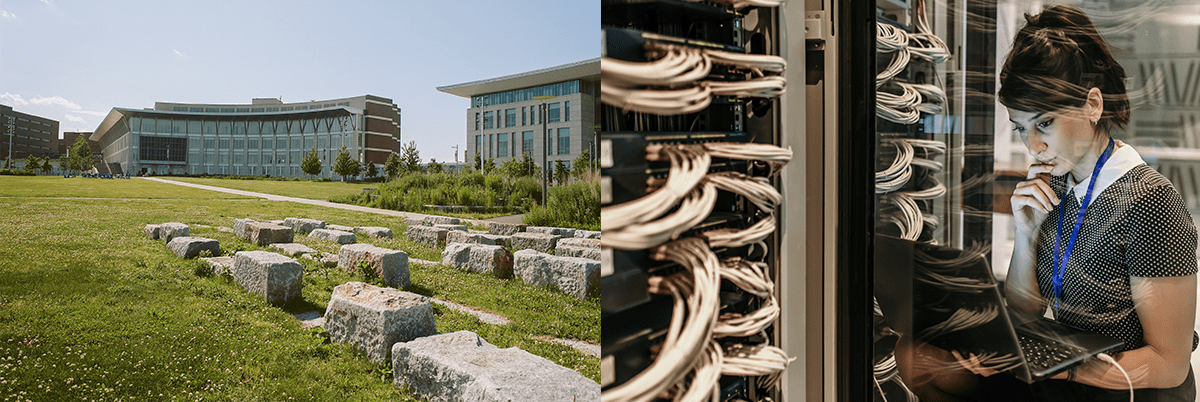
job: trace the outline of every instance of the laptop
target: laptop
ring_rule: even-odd
[[[1123,341],[1109,336],[1079,329],[1044,317],[1023,322],[1008,312],[985,254],[946,247],[914,242],[882,234],[876,234],[875,295],[881,311],[893,329],[912,339],[950,351],[955,350],[964,356],[971,354],[977,355],[985,366],[1001,372],[1007,372],[1028,383],[1043,380],[1081,363],[1090,357],[1122,347]]]

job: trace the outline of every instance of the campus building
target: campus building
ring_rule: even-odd
[[[10,157],[14,160],[21,160],[30,156],[49,157],[56,154],[59,122],[54,120],[15,111],[12,107],[5,105],[0,105],[0,160]]]
[[[70,149],[74,144],[78,137],[83,137],[87,142],[91,153],[95,156],[101,155],[100,143],[89,139],[93,132],[62,132],[62,139],[57,140],[57,151],[58,155],[68,155]]]
[[[389,99],[371,95],[357,97],[286,104],[276,98],[254,98],[250,104],[203,104],[156,102],[153,109],[114,108],[89,138],[100,143],[105,162],[119,164],[123,172],[133,174],[216,174],[302,177],[301,160],[314,147],[322,163],[322,171],[317,177],[337,177],[331,168],[339,150],[343,145],[359,163],[372,163],[382,167],[390,153],[400,151],[400,109]]]
[[[530,154],[539,167],[542,163],[541,155],[544,151],[549,165],[561,160],[569,167],[585,148],[594,158],[599,111],[600,59],[596,58],[588,60],[517,74],[459,84],[437,87],[439,91],[471,99],[471,105],[466,114],[466,161],[472,163],[477,152],[484,160],[491,158],[497,166],[508,160],[519,159],[522,154]],[[548,135],[544,146],[542,140],[543,122]],[[548,96],[552,99],[535,99]]]

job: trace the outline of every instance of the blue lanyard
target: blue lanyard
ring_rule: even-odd
[[[1110,138],[1108,145],[1095,165],[1087,191],[1084,196],[1066,247],[1060,257],[1060,247],[1065,217],[1063,205],[1059,204],[1060,217],[1054,245],[1052,281],[1055,294],[1054,309],[1059,309],[1059,302],[1062,298],[1062,289],[1065,267],[1077,238],[1087,209],[1090,203],[1093,190],[1102,167],[1113,153],[1114,141]]]

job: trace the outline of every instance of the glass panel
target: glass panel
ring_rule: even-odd
[[[303,133],[308,134],[315,133],[315,120],[310,119],[302,120],[303,128]]]
[[[529,154],[533,154],[534,145],[534,140],[533,131],[526,131],[522,133],[522,153]]]
[[[172,120],[172,133],[183,134],[181,133],[186,133],[186,120]]]
[[[555,123],[560,121],[560,103],[552,103],[547,105],[547,113],[548,123]]]
[[[564,102],[564,107],[563,111],[564,115],[564,119],[562,120],[569,122],[571,119],[570,108],[570,104],[569,100]]]
[[[247,127],[247,133],[253,135],[260,134],[262,122],[258,121],[249,121]]]
[[[230,134],[231,132],[231,126],[230,122],[226,121],[222,121],[218,123],[218,134]]]
[[[216,121],[203,121],[203,134],[216,134]]]
[[[505,127],[514,127],[516,124],[516,109],[505,109]]]
[[[558,153],[560,155],[565,155],[570,154],[570,128],[559,128],[558,131],[558,141],[557,139]]]
[[[484,115],[483,120],[483,129],[493,129],[493,121],[492,119],[493,111],[486,111],[482,114]]]
[[[242,121],[235,121],[237,122],[233,122],[234,134],[245,134],[246,128],[246,122]]]
[[[190,134],[201,134],[201,122],[196,120],[188,120],[188,127],[187,132]]]
[[[497,157],[508,157],[508,134],[501,133],[503,134],[498,134],[498,152]]]
[[[129,119],[130,129],[131,131],[136,132],[140,131],[141,123],[142,118],[136,117],[132,117]]]

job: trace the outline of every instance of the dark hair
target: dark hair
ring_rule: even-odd
[[[1093,87],[1098,88],[1103,95],[1104,109],[1096,129],[1109,133],[1127,126],[1130,116],[1130,106],[1125,85],[1126,72],[1113,57],[1106,43],[1088,17],[1078,8],[1067,5],[1055,5],[1034,16],[1025,13],[1027,23],[1017,34],[1000,74],[999,101],[1005,106],[1028,112],[1052,112],[1068,107],[1080,107],[1086,104],[1088,91]]]

